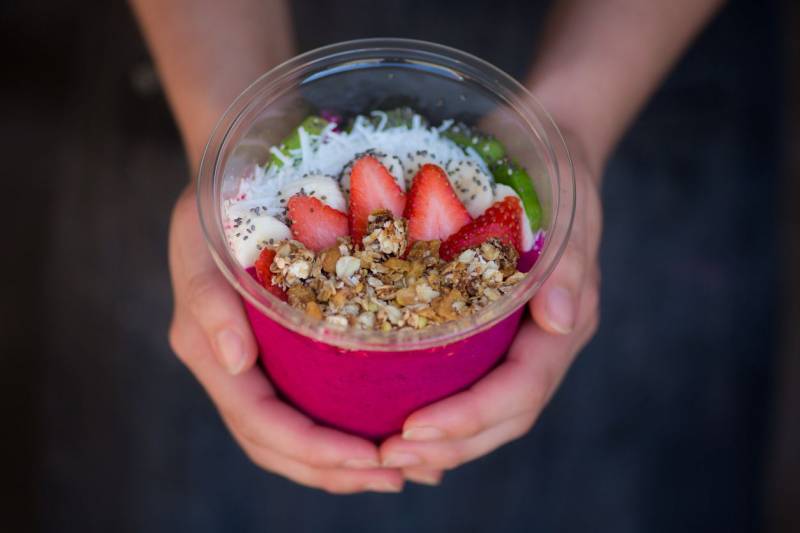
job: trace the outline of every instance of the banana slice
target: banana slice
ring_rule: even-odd
[[[284,185],[277,194],[281,200],[284,207],[287,200],[297,194],[303,194],[315,197],[332,208],[345,213],[348,211],[345,198],[336,180],[328,176],[320,175],[311,175]]]
[[[393,177],[400,188],[404,191],[407,189],[404,174],[404,166],[400,158],[395,155],[392,155],[380,153],[376,153],[375,156]]]
[[[424,164],[434,164],[442,166],[436,158],[435,154],[431,153],[426,150],[419,150],[417,151],[401,155],[405,172],[406,189],[410,189],[413,179]]]
[[[450,180],[457,195],[471,216],[475,218],[482,214],[495,201],[492,185],[493,180],[473,161],[467,160],[451,164],[447,171]]]
[[[522,252],[526,252],[532,249],[534,245],[535,239],[530,222],[523,208],[522,212],[521,229],[522,234],[521,241]],[[522,201],[514,189],[506,185],[497,183],[495,187],[494,196],[494,202],[500,201],[509,196],[514,196],[520,199],[520,203],[522,206]]]
[[[389,172],[397,183],[401,190],[407,190],[404,172],[404,166],[400,158],[396,156],[380,152],[370,150],[363,153],[357,154],[356,157],[345,166],[340,175],[340,183],[345,195],[349,196],[350,186],[350,175],[354,162],[365,155],[371,155],[377,159]]]
[[[232,221],[232,225],[228,231],[228,237],[231,250],[239,263],[245,268],[253,266],[261,250],[266,245],[292,238],[290,228],[274,217],[267,215],[251,215],[253,216],[237,217]]]

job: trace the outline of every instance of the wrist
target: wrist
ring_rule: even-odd
[[[605,150],[589,136],[577,126],[573,126],[570,122],[562,121],[556,116],[552,117],[563,137],[574,166],[583,168],[598,186],[601,182],[607,158]]]
[[[232,96],[223,103],[222,99],[199,95],[195,98],[186,97],[177,105],[173,105],[175,119],[182,140],[190,171],[194,174],[198,170],[203,152],[214,127],[235,95],[231,89]]]
[[[598,182],[616,141],[608,137],[607,131],[588,116],[581,113],[581,106],[573,105],[574,99],[568,94],[562,94],[554,90],[536,85],[529,86],[531,92],[539,103],[552,118],[564,138],[572,158],[580,160],[582,166],[586,167]]]

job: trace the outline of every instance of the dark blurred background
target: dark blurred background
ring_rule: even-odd
[[[171,205],[188,178],[180,142],[143,42],[124,2],[4,2],[0,8],[0,38],[4,58],[0,105],[5,187],[1,217],[6,250],[0,272],[0,387],[3,411],[3,497],[0,531],[615,531],[800,531],[800,187],[799,10],[796,1],[733,1],[695,44],[628,134],[608,168],[604,193],[606,225],[601,259],[604,277],[601,328],[530,435],[447,476],[441,488],[410,487],[402,497],[367,495],[333,498],[256,470],[236,447],[198,385],[171,354],[166,339],[171,303],[165,241]],[[386,35],[426,38],[468,50],[519,76],[525,71],[546,2],[317,2],[306,0],[293,4],[301,50],[347,38]],[[485,20],[505,29],[485,38]]]

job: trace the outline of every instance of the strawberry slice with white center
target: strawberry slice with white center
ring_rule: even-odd
[[[442,258],[449,262],[464,250],[479,246],[490,238],[497,238],[506,244],[514,246],[519,253],[521,249],[521,230],[520,223],[522,212],[522,206],[520,200],[514,196],[508,196],[502,200],[494,203],[479,217],[463,227],[456,233],[442,243],[439,251]]]
[[[368,216],[376,211],[386,209],[390,211],[397,217],[402,216],[406,205],[406,196],[397,184],[391,174],[375,157],[368,155],[357,160],[353,165],[350,177],[350,221],[351,233],[354,245],[360,246],[368,225]]]
[[[291,230],[293,238],[302,243],[309,249],[316,252],[326,249],[336,244],[339,237],[346,236],[349,232],[349,227],[347,215],[325,204],[317,198],[309,196],[293,196],[287,203],[287,217],[291,222]]]
[[[404,216],[408,219],[408,248],[417,240],[429,241],[434,240],[443,241],[455,233],[471,220],[469,213],[458,198],[444,170],[435,164],[424,164],[413,179]]]
[[[260,253],[255,263],[256,277],[259,282],[268,291],[282,301],[287,301],[287,296],[284,290],[280,287],[272,283],[272,273],[270,267],[276,254],[274,250],[265,247]]]

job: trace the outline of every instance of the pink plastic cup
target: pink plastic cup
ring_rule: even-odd
[[[510,346],[524,313],[525,305],[554,268],[567,242],[575,207],[574,173],[565,142],[552,120],[528,92],[506,74],[478,58],[444,46],[418,41],[394,39],[369,39],[336,44],[300,55],[260,77],[233,102],[214,130],[203,156],[198,179],[198,204],[203,227],[212,255],[225,276],[241,296],[260,349],[264,369],[283,397],[316,421],[376,441],[401,430],[405,417],[421,407],[468,388],[498,364]],[[274,298],[231,255],[224,236],[224,202],[237,194],[239,181],[251,175],[254,165],[267,162],[270,146],[277,144],[307,115],[323,109],[346,115],[399,106],[408,104],[435,123],[450,118],[477,125],[495,135],[531,175],[543,209],[545,234],[537,259],[529,255],[524,262],[534,264],[513,292],[475,315],[418,331],[375,332],[340,328],[313,320]]]

